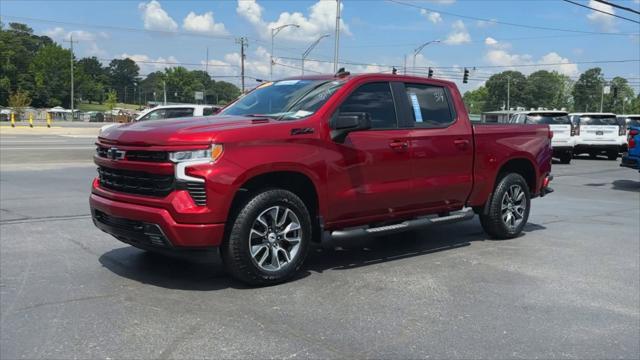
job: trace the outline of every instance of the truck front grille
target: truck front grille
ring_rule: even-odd
[[[136,150],[127,150],[125,154],[124,158],[129,161],[150,162],[168,162],[168,153],[164,151],[158,151]],[[109,158],[109,147],[102,146],[98,145],[96,149],[96,153],[98,157],[105,158]]]
[[[105,188],[121,192],[142,195],[161,197],[168,196],[174,189],[174,175],[155,174],[143,172],[116,169],[100,166],[98,170],[100,185]]]

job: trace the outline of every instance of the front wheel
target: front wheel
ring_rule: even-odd
[[[528,220],[531,200],[528,186],[524,178],[520,174],[512,173],[504,176],[500,179],[489,201],[489,207],[486,214],[480,214],[481,225],[487,234],[496,239],[507,239],[516,237],[521,233]]]
[[[562,154],[559,159],[562,164],[570,164],[572,157],[573,159],[573,154],[569,152]]]
[[[231,228],[221,248],[222,255],[225,266],[230,275],[241,281],[251,285],[270,285],[283,282],[292,277],[299,269],[307,254],[312,234],[312,228],[309,211],[303,201],[292,192],[280,189],[274,189],[259,193],[250,199],[240,210],[231,224]]]

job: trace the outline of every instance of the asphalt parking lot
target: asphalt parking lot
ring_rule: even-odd
[[[391,237],[349,243],[335,249],[313,249],[300,277],[289,283],[267,288],[248,288],[226,276],[215,258],[208,262],[189,262],[146,253],[121,243],[93,227],[88,210],[89,185],[96,172],[89,159],[93,153],[92,136],[21,135],[3,129],[0,139],[0,358],[272,358],[640,358],[640,175],[635,171],[619,167],[619,161],[576,159],[569,165],[553,165],[555,194],[535,200],[525,236],[506,241],[488,241],[477,220]]]

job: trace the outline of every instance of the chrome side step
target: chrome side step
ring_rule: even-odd
[[[400,223],[375,227],[360,227],[334,231],[325,233],[327,240],[342,240],[360,237],[388,235],[421,228],[433,225],[445,224],[468,220],[474,217],[474,212],[472,208],[465,208],[461,210],[445,216],[433,216],[425,217],[404,221]]]

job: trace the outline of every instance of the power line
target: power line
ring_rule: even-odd
[[[545,27],[541,26],[522,24],[483,18],[472,16],[459,14],[438,10],[439,13],[455,17],[498,24],[516,27],[526,28],[538,30],[558,31],[563,32],[581,33],[588,34],[603,34],[603,32],[596,32],[562,28]],[[436,12],[436,10],[417,5],[396,0],[386,0],[392,3],[414,8],[421,9],[432,12]],[[632,35],[631,33],[626,35]]]
[[[640,15],[640,12],[631,8],[622,6],[608,1],[602,0],[594,0],[596,1],[613,7],[616,8],[627,11],[635,13],[639,15]]]
[[[595,11],[601,13],[618,18],[633,22],[639,24],[640,24],[640,22],[635,20],[631,19],[612,13],[607,12],[593,7],[575,2],[571,0],[562,0],[568,3]]]
[[[120,60],[129,59],[137,63],[152,64],[177,65],[190,66],[202,66],[202,63],[187,63],[183,62],[163,61],[155,60],[157,61],[149,60],[136,60],[129,57],[124,57],[122,58],[115,58],[111,59],[105,58],[98,58],[98,60],[103,61]],[[228,64],[208,64],[208,66],[215,67],[239,67],[238,65]]]

